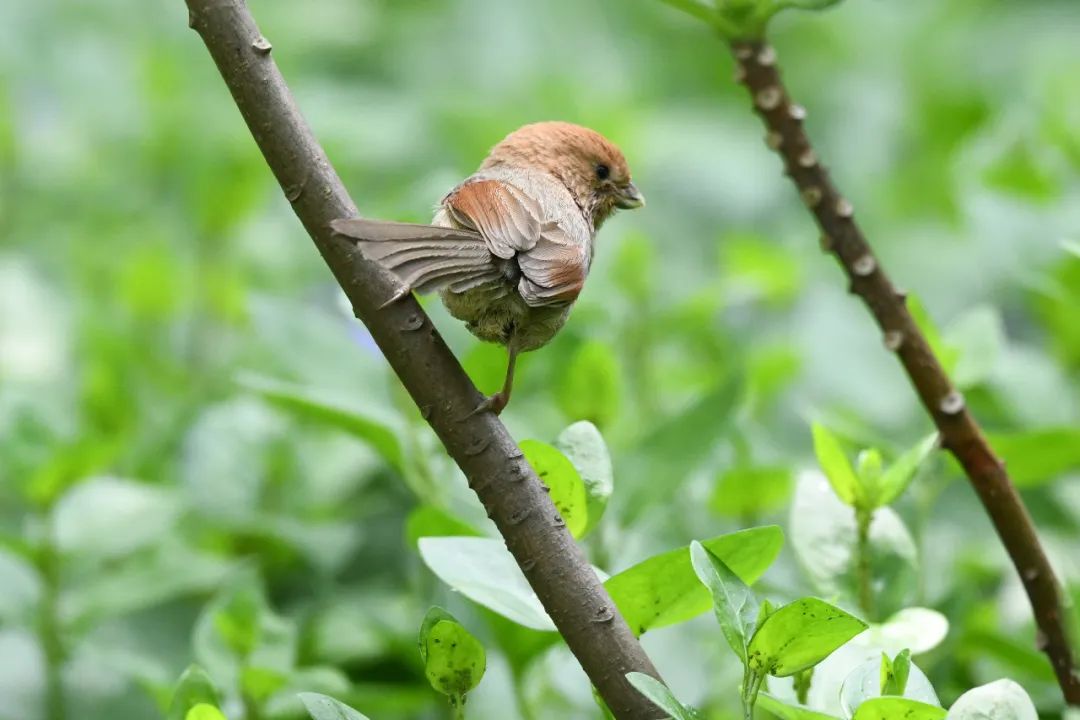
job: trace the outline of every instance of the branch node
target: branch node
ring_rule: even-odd
[[[432,404],[425,404],[420,407],[420,413],[421,417],[425,420],[429,420],[432,414]]]
[[[737,64],[734,69],[733,76],[734,82],[737,84],[741,84],[745,82],[747,77],[746,70],[741,64]]]
[[[424,317],[418,314],[410,314],[403,325],[403,330],[408,332],[420,330],[424,324]]]
[[[772,150],[777,151],[783,146],[783,136],[778,132],[773,131],[768,133],[767,134],[765,140],[767,146]]]
[[[835,244],[831,236],[826,233],[820,234],[819,244],[822,251],[827,253],[833,251],[835,247]]]
[[[822,190],[815,186],[811,186],[802,191],[801,196],[807,207],[814,208],[822,201]]]
[[[272,45],[265,36],[259,35],[251,44],[252,49],[259,55],[266,55],[270,53],[272,49]]]
[[[536,565],[536,560],[532,558],[529,558],[524,560],[519,564],[523,572],[527,573],[531,571]]]
[[[817,165],[818,159],[813,149],[807,148],[798,156],[797,161],[800,166],[807,169],[812,168]]]
[[[853,274],[859,277],[867,277],[873,274],[877,268],[877,263],[873,255],[867,253],[855,260],[851,267]]]
[[[783,97],[781,90],[775,86],[770,86],[761,90],[757,95],[755,100],[758,107],[765,111],[770,111],[779,107]]]
[[[890,330],[885,333],[883,339],[886,349],[892,352],[898,352],[904,343],[904,333],[900,330]]]
[[[754,54],[754,49],[749,45],[741,44],[736,46],[734,51],[736,56],[739,60],[749,60]]]
[[[837,199],[835,206],[835,212],[840,218],[849,219],[853,217],[854,211],[852,203],[845,198],[841,197]]]
[[[599,623],[611,623],[614,619],[614,613],[610,607],[602,606],[597,609],[596,617],[592,622]]]
[[[1024,579],[1030,582],[1036,580],[1039,576],[1039,570],[1034,567],[1029,567],[1024,570],[1022,574]]]
[[[770,67],[776,64],[777,57],[774,48],[770,45],[765,45],[759,52],[757,55],[757,63],[764,67]]]
[[[798,104],[791,104],[788,109],[789,115],[795,121],[801,121],[805,119],[807,114],[805,108]]]
[[[564,518],[557,512],[552,519],[552,527],[565,527],[566,523]]]
[[[525,521],[532,513],[532,507],[525,507],[514,512],[508,519],[508,523],[511,525],[518,525]]]
[[[484,452],[491,445],[491,438],[487,436],[482,436],[476,438],[469,446],[464,449],[464,453],[469,456],[475,456]]]
[[[954,389],[942,398],[939,405],[940,410],[947,415],[956,415],[963,411],[965,404],[963,395],[958,391]]]

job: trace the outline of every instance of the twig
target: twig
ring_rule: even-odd
[[[304,119],[270,55],[271,45],[262,35],[242,0],[186,0],[191,26],[200,34],[267,162],[308,233],[362,320],[425,418],[467,478],[538,597],[594,685],[618,718],[658,718],[659,712],[627,683],[625,673],[638,671],[657,676],[656,671],[569,533],[544,488],[502,423],[489,412],[466,417],[483,399],[419,305],[410,297],[379,309],[395,291],[396,284],[380,268],[363,260],[351,243],[333,234],[327,225],[332,219],[356,216],[358,211]]]
[[[1004,466],[990,448],[978,424],[966,408],[963,396],[955,389],[906,307],[905,293],[892,284],[855,221],[853,205],[837,191],[803,129],[804,109],[791,101],[779,75],[775,50],[763,40],[739,40],[731,43],[737,64],[737,80],[749,89],[755,110],[767,128],[766,144],[781,155],[787,172],[823,233],[821,246],[836,257],[850,279],[850,291],[863,300],[883,332],[884,347],[898,356],[922,402],[940,432],[942,443],[958,460],[987,511],[1021,579],[1031,603],[1038,628],[1037,647],[1048,655],[1067,703],[1080,706],[1080,676],[1076,673],[1066,628],[1067,623],[1059,585],[1038,538],[1031,519]]]

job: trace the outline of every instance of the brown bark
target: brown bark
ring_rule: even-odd
[[[1037,646],[1048,655],[1067,703],[1080,706],[1080,678],[1075,669],[1060,588],[1037,535],[1032,520],[1002,463],[995,455],[958,390],[954,388],[906,306],[904,292],[894,287],[855,221],[853,205],[837,190],[803,129],[804,109],[792,102],[780,78],[775,50],[764,41],[736,41],[731,45],[737,62],[737,79],[749,89],[755,110],[767,127],[766,144],[781,156],[785,169],[822,232],[822,247],[836,257],[850,280],[850,291],[863,300],[883,333],[884,347],[897,355],[926,410],[939,430],[942,445],[956,457],[982,502],[1023,583],[1033,609],[1038,629]]]
[[[425,418],[467,478],[566,643],[617,718],[656,718],[660,712],[630,686],[624,675],[633,671],[659,676],[562,521],[543,486],[502,423],[491,413],[469,414],[483,399],[413,297],[379,307],[395,293],[396,283],[376,266],[363,260],[354,245],[329,230],[330,220],[358,215],[356,207],[298,109],[271,55],[271,45],[262,35],[242,0],[187,0],[191,26],[200,34],[267,162],[296,213],[343,290]]]

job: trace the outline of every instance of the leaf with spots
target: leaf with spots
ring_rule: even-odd
[[[549,488],[551,498],[571,534],[576,538],[582,537],[588,525],[587,491],[583,480],[569,459],[553,446],[534,440],[526,440],[520,443],[520,447],[526,458],[544,484]]]
[[[865,623],[839,608],[816,598],[804,598],[779,608],[769,616],[754,635],[748,646],[748,662],[756,673],[784,677],[816,665],[845,643],[867,628]]]
[[[683,622],[709,610],[712,604],[709,592],[695,574],[688,547],[683,547],[650,558],[606,580],[605,586],[635,634],[640,635],[647,630]],[[747,585],[756,581],[775,559],[783,543],[783,534],[778,526],[763,526],[715,537],[700,543],[717,557]]]
[[[460,698],[478,685],[486,670],[486,655],[482,644],[457,621],[451,614],[439,607],[433,607],[428,612],[421,627],[419,638],[420,653],[425,667],[425,674],[434,690],[454,698]]]

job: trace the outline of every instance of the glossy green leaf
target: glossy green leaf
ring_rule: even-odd
[[[859,503],[863,491],[856,475],[839,441],[828,428],[818,423],[813,423],[812,429],[814,448],[818,463],[836,494],[845,504],[854,507]]]
[[[601,428],[607,428],[617,416],[621,401],[621,371],[617,356],[609,345],[598,341],[589,341],[581,345],[560,373],[555,395],[560,408],[567,417],[576,420],[589,420]]]
[[[746,646],[755,629],[759,608],[758,601],[752,590],[716,556],[695,540],[690,546],[691,559],[695,572],[712,596],[715,612],[722,631],[731,648],[742,661],[746,663]]]
[[[328,696],[316,693],[299,693],[299,698],[308,712],[312,720],[369,720],[366,716],[335,699]]]
[[[988,433],[987,437],[993,449],[1005,462],[1011,479],[1021,488],[1036,487],[1052,481],[1066,474],[1080,471],[1080,427],[1058,427],[1028,431],[1008,433]]]
[[[207,705],[216,708],[218,704],[217,693],[210,679],[202,668],[192,664],[181,675],[174,689],[167,716],[167,720],[186,720],[190,710],[199,705]]]
[[[1039,715],[1030,697],[1023,687],[1011,680],[1002,679],[965,692],[952,706],[947,715],[947,720],[1038,720]]]
[[[700,714],[694,709],[684,705],[673,695],[668,687],[651,676],[636,672],[626,674],[627,679],[636,690],[675,720],[701,720]]]
[[[555,627],[502,540],[478,537],[426,537],[419,540],[418,545],[422,560],[443,582],[472,600],[517,623],[536,630],[554,631]]]
[[[613,576],[605,582],[605,586],[633,631],[639,635],[649,630],[686,621],[708,610],[712,605],[709,593],[696,576],[688,547],[682,547],[650,558]],[[713,553],[745,583],[753,584],[775,559],[783,543],[783,534],[777,526],[766,526],[741,531],[702,541],[702,545]]]
[[[788,704],[762,691],[758,696],[755,706],[770,713],[780,720],[840,720],[839,718],[819,712],[800,706]]]
[[[942,720],[947,716],[944,709],[909,699],[892,697],[882,697],[869,700],[859,706],[858,710],[854,716],[854,720]]]
[[[425,674],[433,688],[444,695],[461,698],[478,685],[486,669],[486,654],[481,643],[451,615],[440,608],[432,608],[424,619],[419,638],[421,656],[424,662]]]
[[[570,460],[554,447],[536,440],[525,440],[520,443],[520,447],[526,458],[541,480],[550,489],[550,497],[566,524],[568,529],[575,538],[582,537],[588,525],[588,508],[586,487],[580,475]]]
[[[759,673],[783,677],[815,665],[849,640],[866,629],[867,624],[839,608],[816,598],[804,598],[779,608],[772,613],[750,641],[748,655],[750,666]]]
[[[191,708],[185,716],[184,720],[226,720],[225,717],[218,708],[212,705],[204,703],[199,703]]]
[[[585,486],[587,507],[587,523],[583,534],[587,534],[596,526],[603,514],[614,489],[614,476],[611,458],[606,444],[599,430],[590,421],[579,421],[565,428],[556,439],[555,446],[573,464]]]
[[[877,483],[877,495],[873,498],[875,507],[889,505],[901,495],[915,476],[917,470],[937,446],[938,437],[937,433],[932,433],[921,440],[895,460],[883,473]]]
[[[882,695],[888,695],[905,696],[905,690],[907,686],[911,667],[911,653],[910,649],[905,649],[891,659],[883,652],[880,676],[880,691]]]

